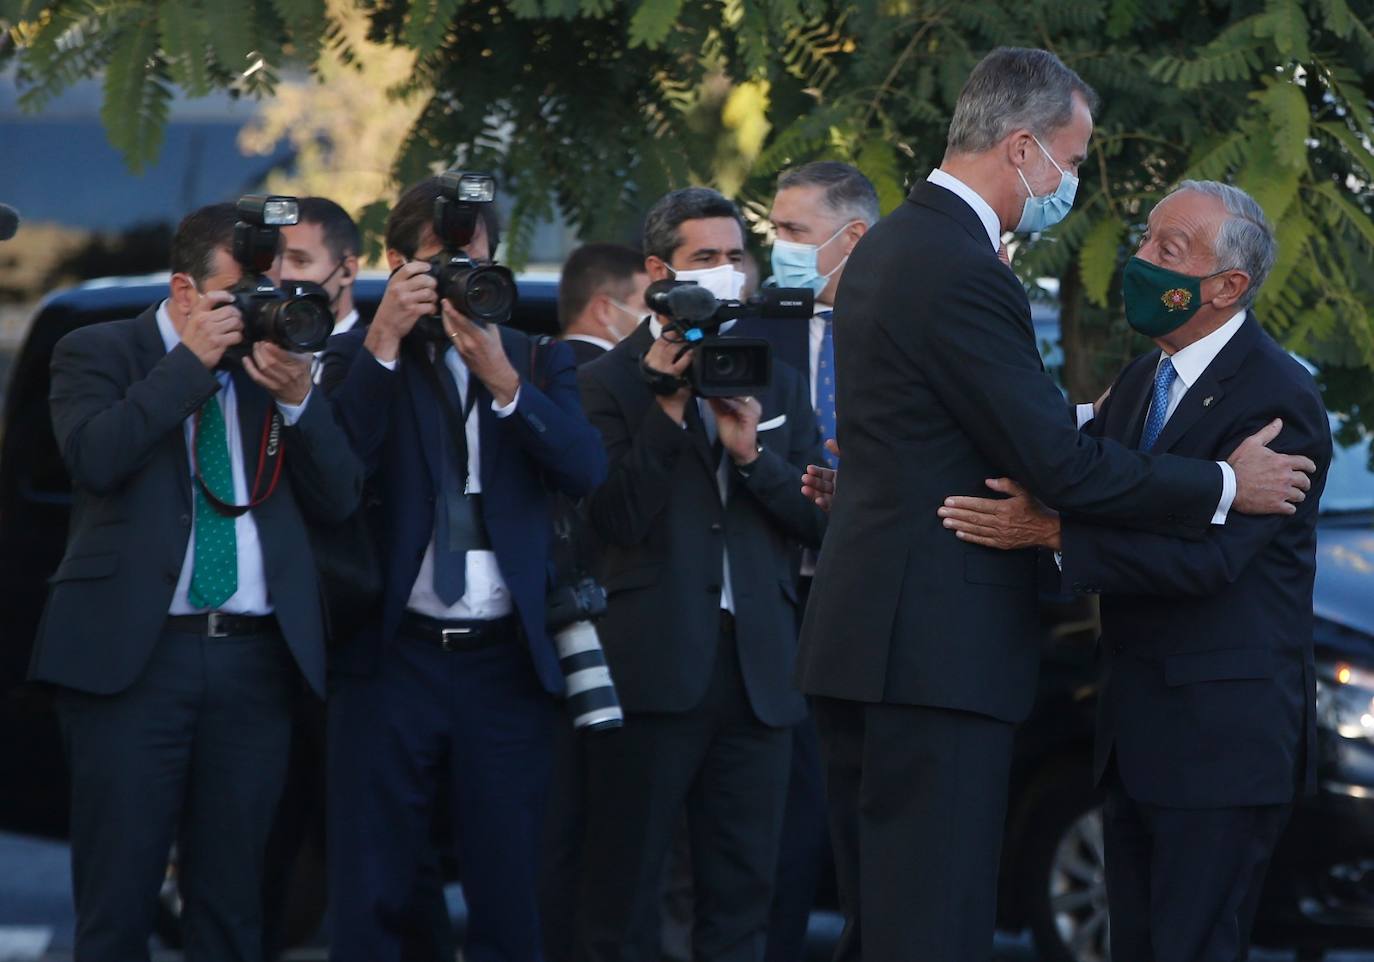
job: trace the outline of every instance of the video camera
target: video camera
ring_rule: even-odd
[[[276,260],[280,244],[280,228],[298,223],[298,202],[293,196],[246,195],[236,203],[240,220],[235,224],[232,254],[243,270],[243,277],[228,292],[234,296],[233,305],[241,314],[244,326],[242,342],[225,350],[226,355],[242,360],[256,341],[267,340],[293,353],[304,354],[322,351],[334,327],[328,294],[320,285],[310,281],[290,281],[278,289],[266,275]]]
[[[753,338],[722,337],[718,333],[725,324],[744,319],[810,319],[814,309],[814,292],[805,288],[767,288],[746,301],[718,299],[707,290],[691,282],[660,280],[650,285],[645,294],[645,303],[658,314],[670,318],[673,326],[695,352],[687,381],[699,397],[733,397],[760,393],[771,382],[771,354],[767,340]],[[659,383],[651,382],[651,388],[662,393],[674,393],[681,385],[678,378],[669,378]]]
[[[517,287],[512,272],[503,266],[476,261],[463,249],[473,240],[482,206],[495,202],[495,178],[486,174],[449,170],[439,176],[440,196],[435,200],[432,224],[434,234],[444,245],[443,253],[429,260],[431,274],[437,281],[437,297],[449,301],[455,309],[478,324],[508,322],[517,298]],[[445,340],[441,313],[419,319],[416,328],[429,338]]]

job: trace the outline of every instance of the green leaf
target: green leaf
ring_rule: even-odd
[[[888,140],[882,137],[871,137],[865,140],[855,159],[855,164],[873,184],[878,196],[880,210],[884,215],[899,206],[905,197],[901,164],[896,151]]]
[[[631,19],[629,30],[630,47],[646,46],[652,49],[661,45],[679,17],[683,4],[683,0],[641,0]]]
[[[1277,230],[1278,250],[1274,265],[1259,294],[1261,306],[1266,306],[1266,300],[1274,300],[1287,285],[1294,268],[1307,260],[1307,243],[1314,230],[1312,223],[1305,217],[1299,208],[1295,206],[1279,225]]]
[[[1324,208],[1329,226],[1344,226],[1354,231],[1369,249],[1374,249],[1374,222],[1367,213],[1355,205],[1348,195],[1331,182],[1324,182],[1316,187],[1314,192],[1325,201]]]
[[[1347,151],[1352,162],[1362,167],[1369,182],[1374,183],[1374,152],[1369,143],[1356,136],[1344,123],[1331,121],[1317,124],[1317,129],[1334,140]]]
[[[1106,308],[1111,283],[1116,273],[1121,242],[1125,233],[1125,224],[1111,212],[1096,222],[1087,233],[1079,253],[1079,266],[1084,292],[1089,302]]]
[[[1275,48],[1282,56],[1300,61],[1306,61],[1310,55],[1308,41],[1309,27],[1302,3],[1298,0],[1268,0],[1261,24],[1257,26],[1256,33],[1260,36],[1268,36],[1272,38]]]
[[[420,59],[428,58],[442,47],[462,0],[418,0],[411,7],[405,23],[403,38],[406,44],[416,50]]]
[[[1143,17],[1142,0],[1110,0],[1108,6],[1106,32],[1108,37],[1114,39],[1120,38],[1128,34]]]
[[[161,45],[167,60],[170,77],[191,97],[202,97],[210,92],[211,82],[207,64],[210,41],[209,30],[198,0],[180,0],[180,2],[165,2],[160,4],[158,12]]]
[[[330,25],[324,0],[271,0],[277,14],[285,25],[299,55],[308,64],[313,64],[318,58]]]
[[[1355,25],[1355,18],[1345,0],[1320,0],[1319,5],[1322,10],[1324,26],[1340,39],[1345,39],[1349,36]]]
[[[249,10],[245,10],[241,5],[212,0],[202,9],[211,45],[218,65],[229,72],[236,81],[254,65],[254,58],[250,56],[255,50],[254,22]]]
[[[1279,163],[1276,146],[1263,124],[1257,124],[1249,133],[1246,161],[1236,177],[1236,185],[1248,192],[1263,209],[1272,223],[1279,223],[1298,194],[1299,171]]]
[[[1307,150],[1311,114],[1304,91],[1294,84],[1285,82],[1274,82],[1258,97],[1269,119],[1271,136],[1276,158],[1283,166],[1296,170],[1304,169],[1308,165]]]
[[[138,172],[157,157],[160,150],[171,94],[162,80],[161,67],[156,58],[158,46],[158,22],[155,10],[143,7],[133,12],[118,31],[106,71],[101,117],[111,144],[121,153],[131,170]]]

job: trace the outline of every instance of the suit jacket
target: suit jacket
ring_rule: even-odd
[[[56,437],[73,482],[74,498],[66,555],[54,575],[30,670],[31,678],[103,695],[121,692],[137,679],[164,627],[192,530],[192,487],[183,422],[220,388],[216,379],[184,344],[166,352],[152,307],[136,319],[92,325],[70,333],[57,343],[52,360],[51,410]],[[259,532],[269,596],[281,631],[305,679],[317,694],[323,694],[325,665],[321,600],[303,515],[322,523],[337,523],[357,509],[363,472],[332,416],[327,400],[316,390],[295,425],[284,429],[284,472],[276,493],[252,511]],[[251,470],[272,398],[237,367],[233,375],[246,467]]]
[[[793,558],[796,544],[818,545],[825,525],[824,514],[799,493],[803,466],[820,458],[819,434],[803,381],[787,367],[775,366],[771,386],[758,397],[762,410],[758,440],[764,449],[748,479],[730,470],[727,502],[722,503],[717,477],[718,460],[700,427],[686,430],[663,413],[637,367],[654,340],[647,321],[612,351],[578,372],[587,415],[600,432],[611,462],[606,482],[589,501],[589,516],[604,546],[601,579],[610,596],[609,611],[599,625],[599,633],[625,709],[632,711],[685,712],[694,709],[706,692],[718,643],[724,551],[728,548],[740,663],[751,703],[758,720],[772,726],[790,725],[805,716],[804,700],[791,684],[796,645],[797,573]],[[697,418],[689,403],[689,425]]]
[[[551,530],[550,487],[577,498],[594,488],[605,475],[605,452],[580,409],[571,353],[566,346],[552,341],[540,351],[539,370],[530,375],[531,338],[513,329],[500,327],[503,348],[522,379],[516,411],[508,418],[496,418],[489,393],[475,376],[468,382],[478,393],[474,408],[479,419],[483,519],[503,578],[509,590],[541,684],[551,693],[562,693],[563,681],[553,643],[545,628]],[[369,522],[380,552],[384,586],[381,612],[335,653],[333,667],[344,673],[373,673],[384,647],[392,642],[435,528],[435,496],[442,483],[437,440],[443,428],[442,411],[423,372],[403,355],[395,372],[385,369],[363,346],[366,331],[354,330],[332,338],[325,356],[323,384],[335,405],[338,418],[367,472]]]
[[[579,367],[596,359],[606,353],[605,349],[595,344],[580,340],[568,340],[564,342],[571,351],[575,365]]]
[[[1226,458],[1240,441],[1277,416],[1285,423],[1273,449],[1310,456],[1318,466],[1311,491],[1293,516],[1245,516],[1234,513],[1203,540],[1191,541],[1065,519],[1062,538],[1064,582],[1074,590],[1100,592],[1104,667],[1096,750],[1096,773],[1101,778],[1114,752],[1121,780],[1132,798],[1158,805],[1190,808],[1274,804],[1291,801],[1297,789],[1314,785],[1313,589],[1318,505],[1332,451],[1328,418],[1312,376],[1268,337],[1251,316],[1183,397],[1154,449],[1202,458]],[[1088,431],[1133,445],[1139,442],[1160,354],[1155,350],[1128,365]]]
[[[802,632],[801,683],[806,693],[860,701],[922,705],[975,712],[1008,721],[1023,720],[1033,703],[1040,644],[1036,551],[1000,552],[961,542],[942,526],[936,511],[948,495],[986,495],[985,478],[1015,477],[1051,506],[1112,522],[1201,537],[1219,501],[1223,478],[1217,465],[1167,455],[1151,457],[1079,432],[1037,352],[1026,294],[1013,273],[1000,262],[977,215],[953,193],[923,180],[902,205],[867,234],[855,249],[839,286],[835,332],[838,432],[844,465]]]

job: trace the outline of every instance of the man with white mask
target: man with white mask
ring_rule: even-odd
[[[846,925],[836,960],[975,962],[991,955],[999,864],[1015,726],[1033,707],[1042,634],[1038,604],[1038,558],[1034,550],[1000,552],[948,536],[938,512],[949,495],[982,495],[986,479],[1013,475],[1044,502],[1090,521],[1197,539],[1235,514],[1292,514],[1308,486],[1312,462],[1268,451],[1262,435],[1245,440],[1225,462],[1138,451],[1081,434],[1037,352],[1026,292],[999,256],[1003,231],[1046,229],[1067,214],[1088,151],[1097,96],[1081,78],[1049,51],[1001,48],[975,67],[955,106],[944,159],[856,248],[839,292],[836,353],[838,433],[843,465],[803,627],[799,679],[816,715],[825,761],[838,884]]]
[[[633,332],[648,312],[643,296],[650,279],[645,272],[643,255],[635,249],[619,244],[597,242],[585,244],[574,251],[564,263],[558,289],[558,317],[561,339],[571,347],[576,363],[580,365],[595,359]]]
[[[579,912],[586,962],[657,960],[659,895],[665,857],[685,808],[694,881],[693,957],[704,962],[762,962],[789,771],[791,729],[805,716],[805,703],[791,681],[798,622],[796,548],[820,544],[825,515],[800,492],[796,482],[808,460],[821,457],[820,439],[803,376],[784,364],[774,365],[771,382],[754,397],[698,398],[684,377],[695,353],[671,318],[655,314],[606,355],[578,369],[584,409],[603,439],[611,465],[606,482],[588,500],[588,516],[604,547],[598,579],[609,591],[608,612],[597,627],[627,715],[623,729],[597,734],[585,743],[585,818]],[[652,280],[694,281],[722,300],[737,298],[743,285],[744,230],[736,207],[713,189],[691,188],[669,193],[650,209],[644,231],[645,268]]]

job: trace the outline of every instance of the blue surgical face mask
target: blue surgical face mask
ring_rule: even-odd
[[[1029,196],[1024,203],[1022,215],[1014,231],[1018,233],[1031,233],[1045,230],[1063,220],[1072,207],[1079,180],[1060,167],[1038,138],[1033,138],[1042,151],[1061,176],[1056,190],[1044,196],[1037,198],[1019,167],[1017,172]]]
[[[820,295],[833,275],[848,261],[848,255],[830,271],[823,275],[818,272],[818,257],[820,250],[829,245],[853,222],[851,221],[840,228],[824,242],[818,245],[776,239],[772,248],[771,261],[775,283],[781,288],[808,288],[816,295]]]

